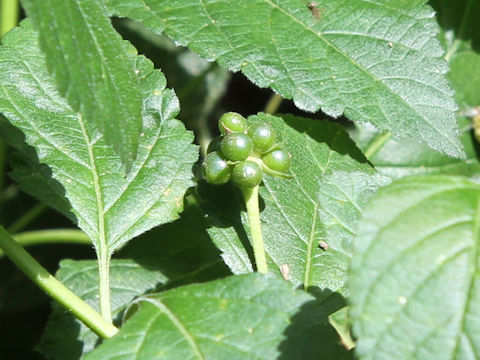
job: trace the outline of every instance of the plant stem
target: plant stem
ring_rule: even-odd
[[[368,147],[364,153],[365,157],[369,160],[376,154],[387,141],[391,138],[392,134],[389,131],[377,134]]]
[[[7,231],[10,233],[16,233],[21,230],[45,211],[48,207],[43,203],[38,203],[38,204],[31,208],[18,219],[9,227],[8,226]]]
[[[276,113],[278,110],[278,109],[283,101],[283,99],[280,95],[276,94],[273,94],[266,105],[264,111],[265,113],[272,114]]]
[[[98,335],[103,338],[109,338],[116,334],[118,329],[106,320],[90,306],[72,292],[53,276],[37,262],[18,244],[14,240],[2,226],[0,226],[0,247],[11,260],[36,284],[50,296],[71,312],[87,326]]]
[[[91,241],[87,235],[80,230],[68,229],[55,229],[53,230],[46,230],[32,231],[20,233],[13,236],[16,242],[23,247],[31,245],[47,244],[54,243],[71,243],[80,244],[91,245]],[[0,249],[0,257],[3,257],[3,253]]]
[[[17,25],[18,21],[19,11],[19,7],[18,0],[0,0],[0,37],[3,37],[4,34]]]
[[[245,188],[241,189],[245,201],[249,220],[253,251],[257,269],[258,272],[266,274],[268,273],[268,269],[265,252],[261,229],[258,195],[259,186],[258,185],[253,188]]]
[[[112,324],[111,312],[110,297],[110,283],[109,276],[110,256],[107,251],[100,251],[98,255],[99,277],[99,292],[100,308],[100,312],[105,320]]]

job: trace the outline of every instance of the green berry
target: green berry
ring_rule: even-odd
[[[243,133],[230,133],[224,137],[221,143],[221,151],[223,155],[227,160],[234,161],[238,161],[245,160],[250,154],[252,150],[253,146],[251,139],[247,135]]]
[[[202,165],[203,171],[203,175],[205,179],[208,183],[216,185],[220,185],[224,184],[229,181],[231,174],[231,168],[218,152],[210,152],[206,157]]]
[[[219,121],[219,128],[220,132],[224,135],[235,132],[244,132],[246,128],[246,119],[238,113],[233,112],[230,112],[223,114]]]
[[[232,173],[232,180],[235,184],[241,188],[252,188],[260,184],[262,180],[262,171],[259,165],[255,162],[246,160],[248,161],[243,161],[234,166]]]
[[[220,151],[220,145],[223,138],[222,136],[218,136],[214,138],[210,141],[210,142],[207,149],[207,154],[208,154],[215,151]]]
[[[264,164],[267,168],[279,173],[285,173],[289,171],[290,165],[290,154],[284,149],[280,147],[273,150],[263,156],[262,160]]]
[[[258,154],[262,154],[270,150],[275,143],[277,139],[277,135],[275,130],[271,124],[267,123],[255,123],[248,128],[248,134],[252,140],[254,149]]]

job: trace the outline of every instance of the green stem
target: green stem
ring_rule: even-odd
[[[377,134],[368,147],[364,153],[365,157],[369,160],[377,153],[386,142],[390,139],[392,135],[389,131]]]
[[[450,63],[451,58],[458,50],[463,40],[462,39],[464,36],[467,29],[468,23],[468,18],[472,13],[473,0],[468,0],[459,26],[458,31],[455,35],[455,39],[445,55],[445,59]]]
[[[18,21],[19,13],[19,7],[18,0],[0,0],[0,37],[3,37],[4,34],[17,25]]]
[[[16,242],[23,247],[33,245],[57,243],[71,243],[80,244],[91,245],[91,241],[88,236],[79,230],[69,229],[56,229],[52,230],[46,230],[32,231],[20,233],[13,236]],[[0,249],[0,257],[3,257],[3,253]]]
[[[28,277],[51,297],[71,312],[88,327],[98,335],[103,338],[107,338],[111,337],[117,333],[118,329],[106,320],[90,306],[72,292],[53,276],[37,262],[18,244],[14,240],[2,226],[0,226],[0,247],[4,252]]]
[[[99,275],[99,290],[100,308],[100,312],[105,320],[111,323],[112,321],[111,315],[110,294],[110,282],[109,278],[110,260],[110,254],[106,251],[101,251],[98,255]]]
[[[34,220],[44,212],[48,207],[43,203],[39,203],[26,212],[26,213],[16,221],[9,227],[8,226],[7,231],[10,233],[16,233],[24,228],[31,222]]]
[[[265,113],[272,114],[276,113],[278,110],[278,109],[283,101],[283,99],[280,95],[276,94],[273,94],[266,105],[264,111]]]
[[[259,186],[255,186],[254,188],[245,188],[241,189],[245,201],[249,220],[253,251],[257,269],[258,272],[266,274],[268,273],[268,269],[265,252],[261,229],[258,194]]]

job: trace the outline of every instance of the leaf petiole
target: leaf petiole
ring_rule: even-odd
[[[110,293],[110,279],[109,275],[110,271],[110,254],[105,251],[100,251],[98,258],[99,276],[99,293],[100,307],[100,311],[104,319],[110,323],[112,322],[111,314]]]
[[[56,243],[75,244],[80,244],[91,245],[91,240],[86,234],[79,230],[69,229],[51,229],[45,230],[29,231],[16,234],[13,237],[18,244],[23,247],[33,245],[39,245]],[[3,253],[0,249],[0,259],[3,255]]]
[[[4,228],[0,225],[0,247],[9,258],[37,285],[51,297],[71,312],[88,327],[98,335],[103,338],[109,338],[116,334],[118,330],[113,324],[107,321],[89,305],[73,293],[44,268],[14,240]]]
[[[264,274],[268,274],[268,269],[265,252],[261,229],[259,208],[258,193],[259,187],[258,185],[252,188],[241,188],[242,193],[246,204],[248,218],[249,218],[250,231],[252,240],[252,244],[257,271]]]

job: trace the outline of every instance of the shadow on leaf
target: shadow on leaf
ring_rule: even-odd
[[[152,290],[159,291],[194,282],[202,282],[217,279],[231,274],[221,258],[219,250],[213,245],[206,230],[207,226],[206,222],[197,206],[187,206],[179,219],[171,223],[165,224],[146,233],[130,242],[118,253],[118,257],[132,259],[145,269],[161,272],[169,280],[167,284],[160,284]]]
[[[304,304],[290,319],[291,323],[284,332],[286,338],[278,347],[281,353],[279,360],[347,360],[354,359],[353,355],[353,351],[347,351],[341,343],[338,333],[329,322],[329,315],[344,306],[346,302],[342,295],[338,293],[329,291],[325,292],[317,288],[310,288],[309,291],[313,294],[320,296],[324,301],[314,300],[310,301]]]
[[[18,129],[9,123],[4,117],[0,115],[0,132],[1,136],[6,143],[16,150],[12,156],[11,167],[14,169],[8,174],[18,183],[21,190],[30,195],[45,203],[67,217],[76,225],[77,220],[71,209],[71,205],[65,195],[65,189],[62,184],[53,178],[51,169],[46,164],[40,164],[37,154],[34,148],[26,143],[24,134]]]
[[[314,140],[319,143],[325,143],[332,150],[340,154],[346,155],[347,154],[353,159],[361,163],[368,163],[368,161],[360,150],[349,136],[344,127],[336,123],[324,121],[312,121],[312,119],[299,117],[287,114],[285,115],[276,115],[283,118],[288,125],[300,133],[305,133]]]
[[[246,253],[251,264],[255,264],[252,246],[249,241],[248,236],[242,224],[241,215],[241,210],[245,211],[245,204],[240,193],[236,190],[232,184],[228,183],[221,186],[214,186],[207,184],[204,180],[198,183],[198,191],[203,211],[207,214],[209,225],[218,228],[233,228],[243,248]],[[263,200],[260,198],[260,212],[265,206]]]

